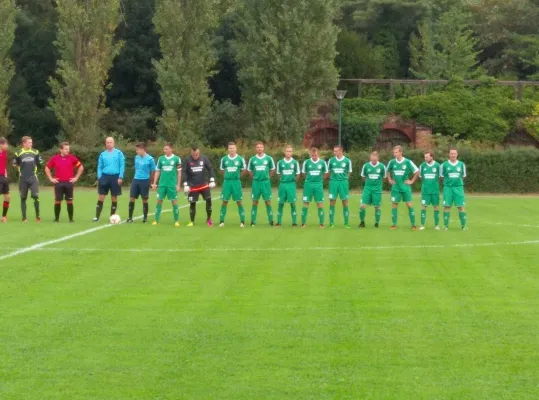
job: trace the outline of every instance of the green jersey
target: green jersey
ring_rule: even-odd
[[[330,174],[330,179],[334,181],[346,181],[349,179],[349,175],[352,171],[352,163],[350,159],[344,156],[340,160],[336,157],[331,158],[328,163],[328,167]]]
[[[421,194],[428,194],[439,195],[440,191],[439,179],[440,175],[440,164],[434,160],[432,163],[423,162],[419,167],[420,173],[420,177],[422,182]]]
[[[452,163],[448,160],[443,163],[440,169],[440,177],[444,177],[444,187],[464,187],[464,179],[466,176],[466,168],[464,163],[457,160],[455,164]]]
[[[249,163],[247,168],[253,175],[253,181],[265,181],[270,179],[270,171],[275,169],[275,164],[273,159],[271,156],[264,154],[261,158],[257,155],[250,158]]]
[[[411,179],[418,170],[417,166],[410,160],[404,157],[400,162],[393,158],[389,163],[387,167],[387,172],[392,178],[396,183],[392,186],[394,191],[402,191],[402,192],[410,190],[410,186],[404,183],[405,181]]]
[[[241,172],[246,169],[246,165],[245,161],[241,156],[237,155],[232,158],[228,155],[221,159],[220,168],[221,171],[224,171],[224,180],[241,180]]]
[[[176,187],[178,184],[178,173],[181,169],[182,166],[180,157],[175,155],[171,155],[170,157],[163,155],[159,157],[157,165],[157,170],[160,171],[159,184],[160,187]]]
[[[281,159],[277,164],[276,172],[280,177],[280,183],[296,183],[296,176],[300,174],[300,169],[299,162],[292,158],[288,161],[285,159]]]
[[[369,190],[373,193],[382,193],[383,189],[383,180],[386,176],[386,169],[385,165],[379,162],[377,164],[373,164],[369,162],[364,164],[361,171],[361,177],[365,178],[365,182],[364,189]]]
[[[319,158],[316,162],[311,158],[306,160],[303,164],[302,169],[302,173],[306,175],[306,182],[313,183],[323,183],[324,174],[328,173],[328,167],[325,161]]]

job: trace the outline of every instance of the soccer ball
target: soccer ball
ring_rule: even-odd
[[[121,223],[121,219],[119,215],[117,214],[110,216],[110,220],[109,218],[110,224],[119,224]]]

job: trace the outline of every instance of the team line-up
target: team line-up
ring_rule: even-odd
[[[344,226],[349,229],[349,178],[353,172],[351,160],[344,155],[342,146],[334,146],[334,156],[328,161],[321,159],[317,148],[310,148],[310,157],[301,165],[292,157],[293,147],[285,146],[284,158],[275,163],[272,157],[266,154],[262,142],[256,143],[256,154],[246,163],[244,158],[237,154],[236,146],[232,141],[228,146],[228,154],[221,159],[220,168],[223,178],[219,226],[224,227],[228,204],[231,199],[237,203],[241,228],[246,225],[241,179],[244,174],[249,174],[252,180],[251,226],[256,226],[260,198],[264,200],[269,225],[281,227],[285,203],[290,205],[293,226],[297,228],[297,181],[304,176],[301,217],[301,226],[306,228],[310,203],[314,200],[317,206],[318,224],[323,229],[325,220],[324,199],[324,181],[329,178],[329,225],[335,227],[335,206],[338,199],[342,201]],[[412,229],[416,230],[416,216],[412,201],[412,185],[421,178],[421,230],[425,229],[428,206],[432,206],[434,211],[434,229],[440,230],[440,189],[443,182],[444,229],[448,230],[451,206],[457,207],[462,230],[467,230],[467,219],[465,207],[464,180],[466,176],[466,166],[458,157],[457,149],[449,150],[449,159],[441,164],[435,161],[432,152],[425,152],[425,161],[418,167],[410,160],[404,157],[402,146],[393,148],[393,158],[386,166],[380,162],[378,152],[371,152],[369,161],[362,166],[361,173],[364,183],[360,209],[360,228],[365,228],[366,207],[373,206],[375,213],[375,228],[380,225],[383,183],[386,178],[391,186],[392,218],[391,230],[397,228],[399,202],[406,204]],[[132,223],[136,200],[141,196],[143,205],[143,223],[148,221],[148,202],[150,189],[157,191],[157,203],[153,225],[160,224],[163,200],[171,200],[175,226],[180,226],[179,219],[178,194],[182,185],[190,206],[190,221],[187,226],[194,226],[197,201],[201,195],[206,203],[207,225],[213,227],[211,189],[216,187],[214,170],[208,158],[202,155],[199,148],[193,147],[190,155],[184,162],[174,153],[172,144],[166,144],[157,162],[147,153],[145,144],[139,142],[136,146],[135,173],[130,189],[129,216],[126,222]],[[53,185],[55,194],[54,221],[59,222],[62,201],[66,200],[69,221],[73,222],[73,202],[74,186],[84,171],[83,165],[70,151],[69,143],[60,143],[59,153],[45,163],[45,174]],[[125,155],[115,145],[114,139],[110,137],[105,140],[106,149],[100,154],[97,165],[98,197],[94,221],[99,222],[106,196],[111,195],[111,216],[117,214],[117,198],[121,195],[125,169]],[[22,137],[22,148],[15,153],[13,164],[19,171],[22,221],[27,222],[26,203],[29,191],[34,202],[36,221],[40,223],[39,190],[37,171],[44,162],[38,151],[33,149],[31,137]],[[2,221],[6,223],[10,197],[7,175],[8,155],[8,141],[0,137],[0,194],[4,195]],[[272,197],[271,178],[275,174],[279,176],[277,220],[275,224],[271,201]]]

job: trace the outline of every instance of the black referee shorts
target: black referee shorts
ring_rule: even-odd
[[[188,193],[188,201],[191,203],[196,203],[201,195],[203,200],[205,200],[211,198],[211,192],[209,188],[203,190],[199,191],[192,191]]]
[[[132,181],[130,191],[130,198],[138,199],[139,196],[143,198],[143,199],[147,199],[149,196],[150,184],[150,180],[140,179],[136,179]]]
[[[6,176],[0,176],[0,195],[6,195],[10,193],[9,182]]]
[[[118,183],[119,175],[102,175],[98,183],[98,195],[108,195],[110,191],[111,196],[119,196],[123,193],[121,187]]]
[[[54,186],[55,197],[55,201],[60,202],[64,200],[68,201],[72,201],[74,196],[74,184],[69,182],[60,182]]]

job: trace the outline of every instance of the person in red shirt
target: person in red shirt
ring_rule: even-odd
[[[2,216],[1,221],[5,223],[7,222],[7,215],[9,207],[10,201],[10,195],[9,182],[7,176],[8,154],[8,149],[9,145],[7,139],[3,137],[0,137],[0,195],[4,196]]]
[[[55,218],[54,222],[59,222],[62,200],[66,199],[69,221],[73,223],[74,205],[73,204],[74,184],[77,182],[84,170],[82,164],[74,155],[70,154],[70,145],[66,142],[60,143],[60,152],[51,158],[47,164],[45,169],[45,173],[50,182],[54,184],[55,198],[55,206],[54,208]],[[52,176],[51,170],[54,170],[55,176]],[[76,176],[74,172],[76,168]]]

